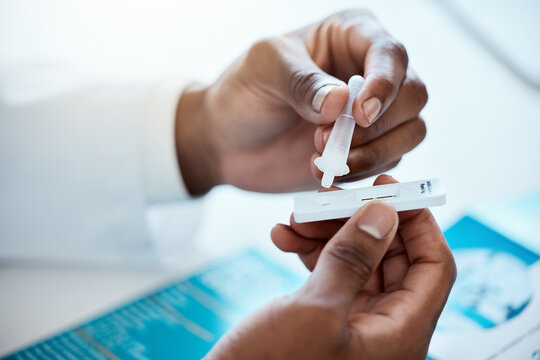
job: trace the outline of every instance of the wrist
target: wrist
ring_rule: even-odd
[[[204,195],[219,183],[219,179],[217,163],[217,154],[211,142],[209,114],[206,98],[207,91],[207,87],[192,86],[185,89],[179,99],[176,117],[175,132],[175,140],[178,164],[186,187],[190,194],[194,196]]]

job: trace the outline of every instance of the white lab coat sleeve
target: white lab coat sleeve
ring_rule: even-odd
[[[179,83],[166,84],[128,83],[81,83],[68,81],[66,86],[44,86],[43,81],[52,78],[39,76],[14,80],[13,76],[2,76],[0,99],[0,259],[111,263],[118,264],[154,264],[178,259],[191,247],[190,241],[197,224],[200,201],[191,199],[185,189],[176,159],[174,132],[176,108],[181,92]]]

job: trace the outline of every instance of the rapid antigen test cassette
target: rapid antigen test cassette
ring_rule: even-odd
[[[377,199],[385,201],[392,205],[398,211],[411,210],[443,205],[447,202],[441,179],[429,179],[409,182],[388,184],[356,189],[351,189],[312,193],[305,193],[298,195],[294,198],[294,220],[299,223],[351,217],[357,210],[368,202]]]

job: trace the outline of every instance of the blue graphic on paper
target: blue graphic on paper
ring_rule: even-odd
[[[514,242],[488,227],[470,217],[465,217],[445,232],[445,236],[453,252],[458,270],[458,276],[442,315],[437,326],[437,331],[462,331],[479,330],[493,327],[518,315],[527,306],[533,295],[533,288],[529,274],[528,267],[540,259],[538,254]]]
[[[174,359],[201,359],[224,333],[249,312],[261,306],[272,298],[294,291],[302,284],[303,280],[256,251],[247,251],[237,256],[223,261],[187,279],[178,282],[83,325],[8,356],[4,359]]]

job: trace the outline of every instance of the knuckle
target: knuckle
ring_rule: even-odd
[[[457,278],[457,272],[458,274],[457,267],[454,260],[452,260],[451,273],[451,281],[452,285],[454,284]]]
[[[425,85],[422,81],[419,80],[415,82],[415,93],[417,96],[417,100],[420,105],[420,108],[422,108],[427,104],[428,98],[428,94],[427,89]]]
[[[424,121],[421,117],[417,117],[414,119],[401,126],[406,130],[404,132],[408,135],[407,138],[409,141],[408,143],[415,146],[422,142],[425,139],[427,131],[426,123]]]
[[[402,158],[400,156],[400,158],[391,162],[383,167],[380,171],[381,173],[388,171],[397,166],[400,162]]]
[[[254,43],[250,48],[247,54],[253,57],[260,57],[265,55],[267,56],[274,53],[276,50],[277,44],[279,40],[277,37],[269,37],[258,40]]]
[[[392,51],[395,55],[398,58],[405,68],[408,66],[409,59],[407,51],[404,45],[400,42],[394,39],[393,44],[393,49]]]
[[[407,51],[404,45],[400,42],[393,38],[387,35],[380,39],[376,44],[379,51],[388,56],[392,58],[397,60],[404,68],[407,68],[409,59]]]
[[[417,78],[413,78],[407,80],[404,86],[409,94],[409,98],[412,104],[414,104],[415,108],[418,113],[424,108],[428,101],[428,94],[426,86],[423,81]]]
[[[264,38],[254,43],[248,50],[245,57],[245,62],[249,69],[263,71],[268,68],[269,63],[275,62],[276,59],[279,59],[280,53],[280,48],[282,48],[283,39],[277,37],[267,37],[269,38]]]
[[[373,259],[365,249],[357,244],[352,244],[344,242],[337,244],[329,249],[329,254],[342,263],[361,281],[367,281],[371,274],[372,270],[375,266]]]
[[[317,88],[317,84],[321,82],[321,75],[316,72],[299,69],[292,72],[289,78],[288,85],[288,89],[293,98],[296,103],[300,103],[305,99],[313,95],[313,90]]]
[[[420,142],[425,138],[427,133],[427,129],[425,121],[421,118],[418,118],[417,122],[418,124],[418,128],[417,133],[419,137],[419,142]]]
[[[445,262],[446,268],[446,272],[451,282],[453,285],[457,277],[457,268],[454,257],[453,257],[451,252],[449,250],[447,262]]]
[[[398,159],[391,164],[388,170],[389,170],[393,168],[398,166],[402,159],[402,157],[398,157],[400,158]]]
[[[420,95],[420,103],[422,104],[422,108],[426,105],[429,99],[429,97],[427,89],[424,83],[422,83],[421,88],[419,93]]]

